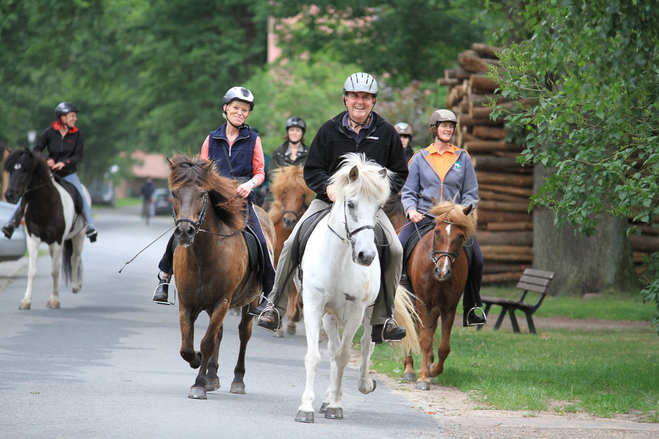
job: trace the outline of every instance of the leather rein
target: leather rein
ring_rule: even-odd
[[[173,217],[175,221],[174,227],[177,227],[180,223],[185,222],[191,223],[195,230],[195,235],[199,232],[203,232],[215,235],[217,236],[228,237],[234,236],[242,232],[245,228],[241,228],[230,234],[223,234],[200,228],[205,219],[207,211],[208,199],[208,195],[207,191],[204,195],[203,205],[197,221],[193,221],[192,219],[188,218],[183,218],[177,219],[175,210],[173,207]],[[247,215],[249,215],[249,209],[247,209]],[[247,223],[247,220],[244,222]]]

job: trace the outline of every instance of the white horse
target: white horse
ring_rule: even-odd
[[[59,275],[62,262],[65,281],[71,280],[72,293],[78,293],[81,288],[81,254],[85,237],[85,222],[82,214],[76,214],[72,197],[64,188],[53,180],[46,162],[42,156],[26,149],[13,151],[5,160],[4,168],[9,174],[9,181],[5,196],[8,201],[14,203],[21,202],[25,207],[25,221],[27,232],[27,245],[29,257],[27,289],[18,309],[30,310],[31,306],[33,286],[37,271],[38,248],[41,242],[47,243],[52,261],[51,274],[53,281],[53,289],[46,306],[50,308],[60,309],[59,290]],[[83,186],[85,197],[91,206],[91,200],[87,189]]]
[[[344,370],[349,361],[352,340],[363,321],[364,334],[361,340],[362,361],[358,390],[365,395],[375,390],[376,382],[369,377],[369,362],[374,345],[371,341],[371,323],[372,305],[375,301],[380,288],[380,266],[374,231],[377,213],[390,196],[390,173],[384,168],[358,154],[347,154],[343,165],[330,180],[335,188],[336,199],[329,215],[319,222],[309,239],[307,249],[323,249],[319,251],[306,251],[300,265],[303,280],[301,286],[299,276],[295,276],[296,285],[303,294],[307,343],[307,353],[305,359],[306,385],[296,418],[297,422],[314,422],[314,380],[321,358],[318,346],[321,321],[329,339],[328,348],[331,359],[330,384],[320,411],[325,413],[326,418],[343,419],[342,399]],[[419,349],[411,315],[415,311],[410,301],[404,302],[408,294],[400,288],[396,297],[397,322],[408,329],[404,348]],[[343,324],[343,332],[339,336],[339,324]]]

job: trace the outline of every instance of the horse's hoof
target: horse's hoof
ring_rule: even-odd
[[[193,399],[207,399],[206,391],[205,388],[197,387],[192,387],[189,393],[188,398]]]
[[[295,335],[296,333],[296,327],[294,326],[287,326],[286,333],[290,335]]]
[[[74,294],[80,292],[81,290],[81,286],[76,286],[78,287],[74,287],[73,286],[72,291]]]
[[[308,412],[300,410],[297,413],[295,420],[297,422],[309,423],[313,423],[314,421],[314,412]]]
[[[19,310],[30,310],[31,308],[31,302],[21,302],[19,306]]]
[[[325,418],[330,419],[343,419],[343,411],[341,407],[328,407],[326,412],[325,413]]]
[[[47,308],[52,309],[60,309],[60,303],[59,301],[55,301],[49,300],[46,305]]]
[[[418,381],[417,384],[417,389],[422,390],[430,390],[430,383],[425,381]]]
[[[245,390],[245,386],[244,383],[232,383],[230,391],[230,393],[235,394],[246,394]]]
[[[280,329],[279,329],[274,332],[273,337],[278,338],[284,338],[284,334],[282,330]]]
[[[328,408],[329,404],[328,402],[323,402],[319,411],[321,413],[325,413],[327,410],[327,406]]]
[[[220,389],[220,382],[219,378],[215,378],[211,379],[207,379],[207,381],[205,387],[206,391],[213,391],[219,389]]]
[[[414,381],[416,380],[416,376],[415,373],[411,372],[409,373],[405,373],[403,379],[405,381]]]

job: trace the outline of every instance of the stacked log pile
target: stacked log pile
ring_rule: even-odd
[[[458,57],[459,68],[445,70],[445,78],[438,80],[438,84],[450,87],[447,98],[447,108],[452,109],[458,118],[459,124],[453,143],[468,151],[475,165],[479,186],[480,199],[477,212],[478,224],[478,238],[485,261],[483,283],[489,283],[517,281],[525,268],[533,266],[533,219],[528,212],[529,198],[533,193],[533,167],[523,167],[516,162],[516,158],[522,150],[521,146],[506,142],[506,130],[503,119],[491,120],[490,115],[493,109],[484,105],[494,98],[498,104],[508,108],[528,103],[509,100],[495,94],[498,84],[485,76],[492,66],[498,66],[497,49],[483,44],[473,44],[472,49],[461,53]]]
[[[630,221],[630,226],[635,226],[640,235],[635,233],[630,235],[629,238],[633,253],[633,257],[636,268],[636,272],[639,274],[643,274],[645,270],[643,263],[643,257],[655,252],[659,252],[659,218],[656,218],[653,224],[641,223],[634,223]]]

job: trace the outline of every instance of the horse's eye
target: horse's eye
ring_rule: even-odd
[[[355,205],[353,201],[348,201],[347,203],[347,207],[350,209],[354,209]]]
[[[199,194],[199,197],[198,197],[200,200],[204,198],[205,193],[203,193]]]

